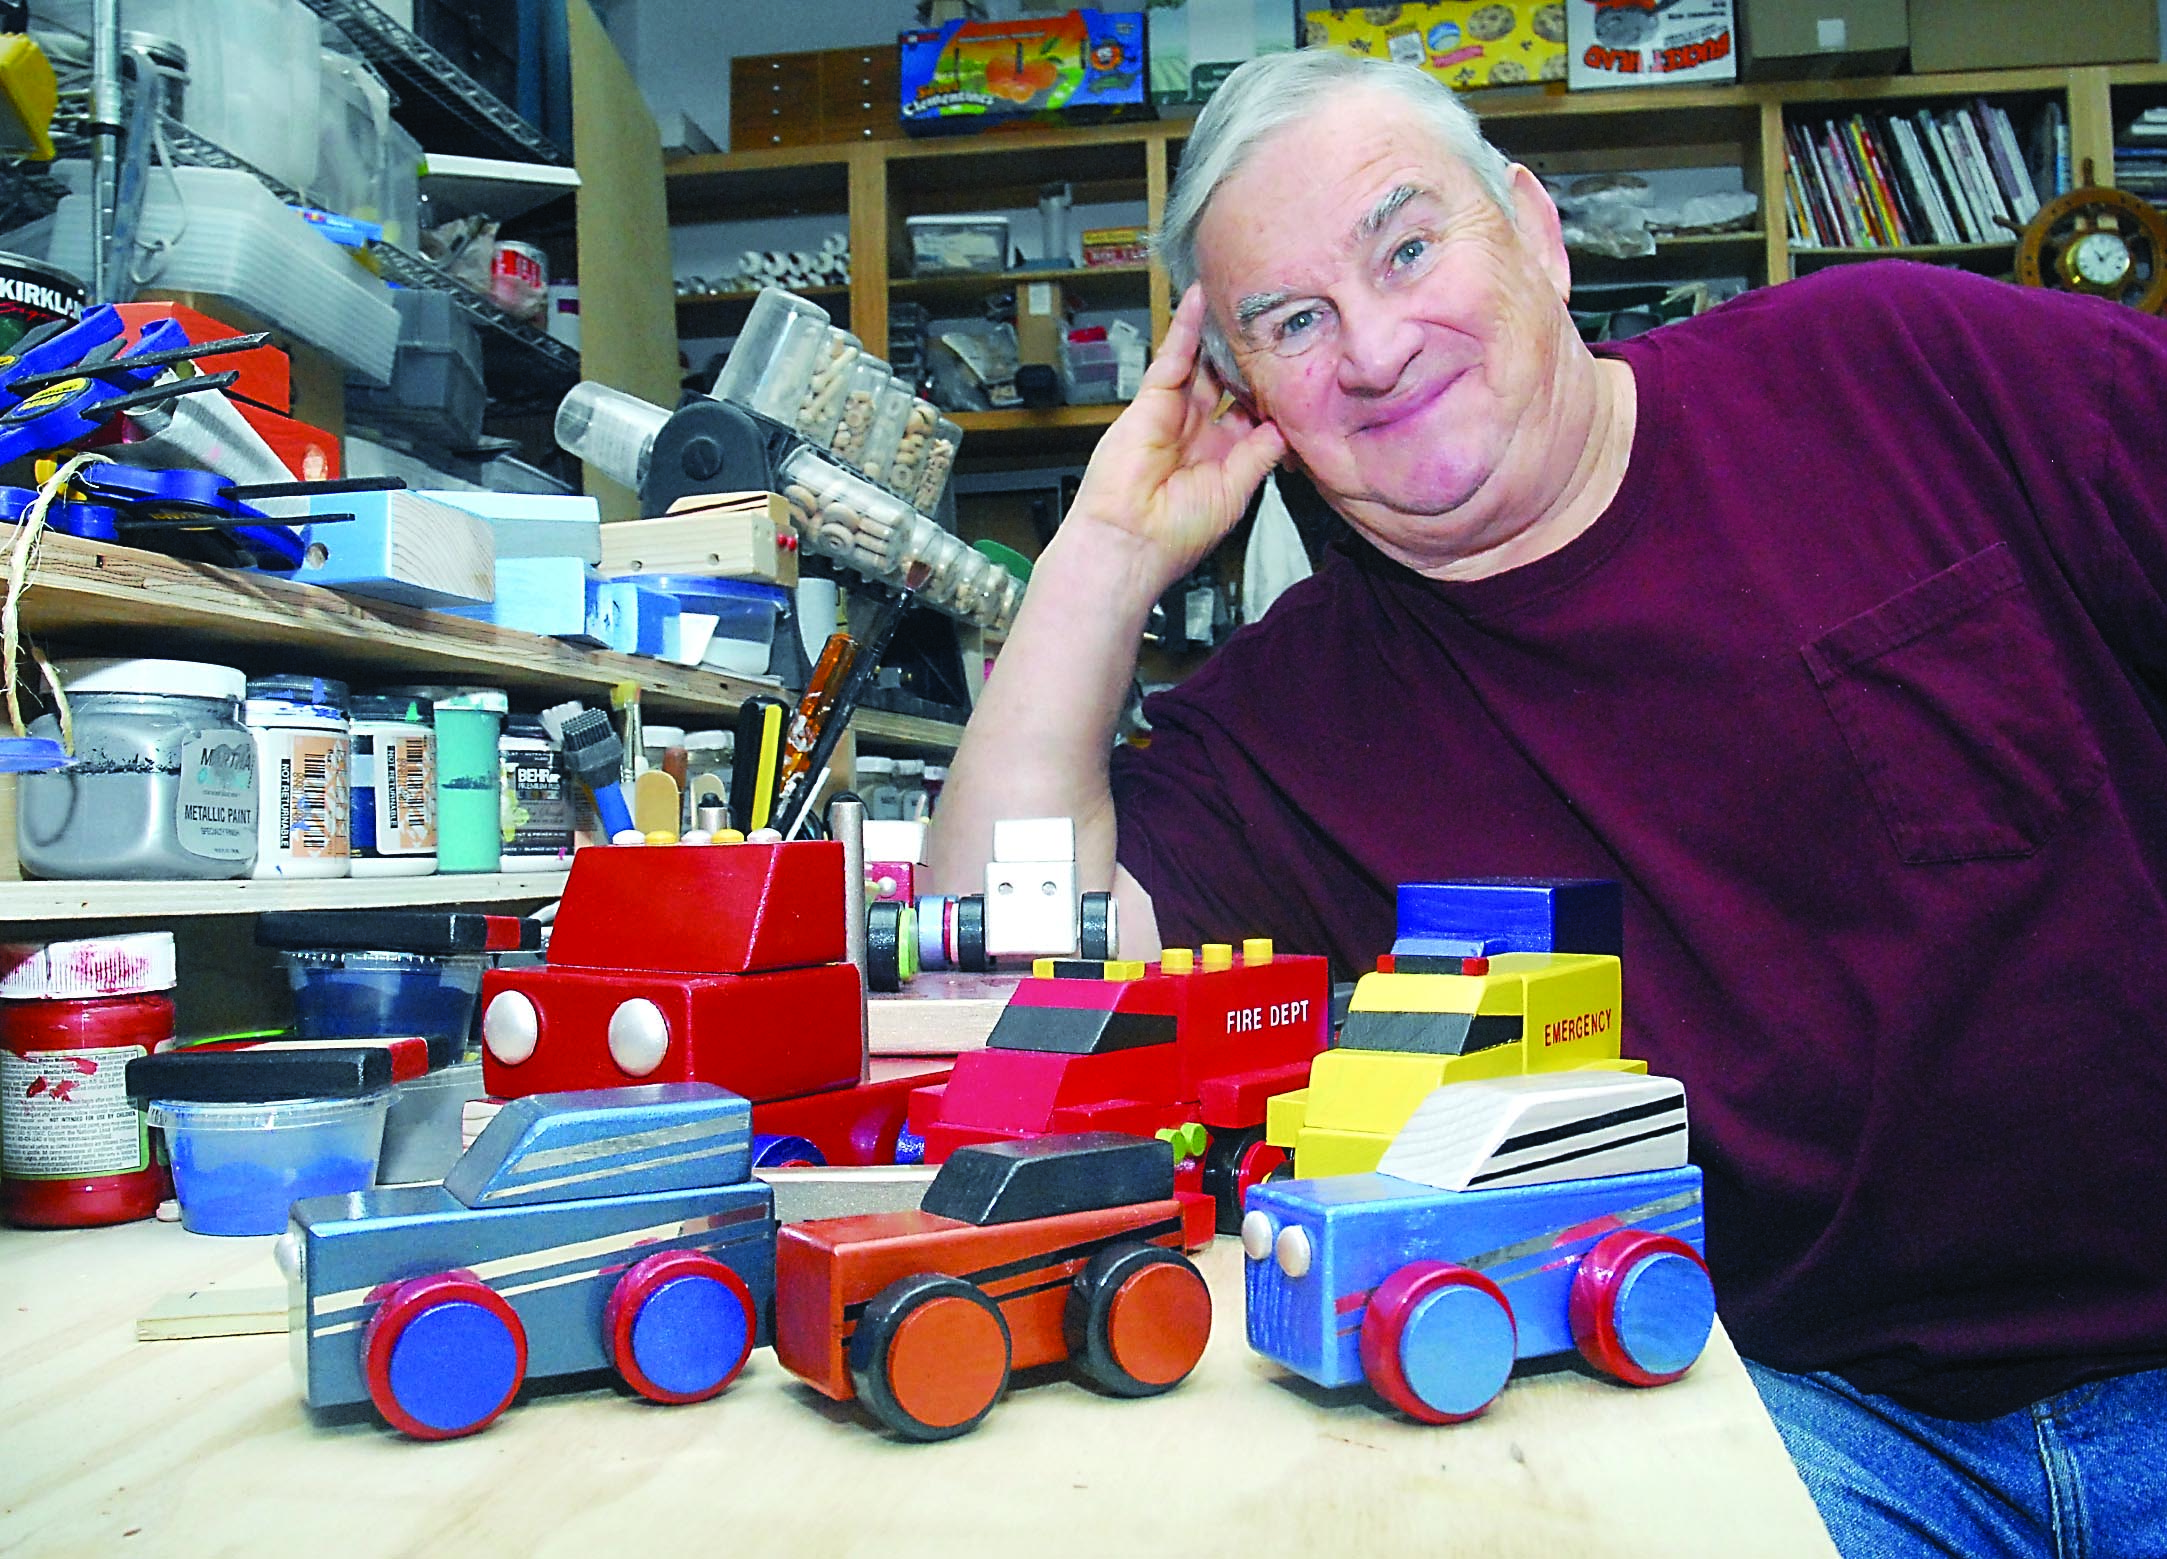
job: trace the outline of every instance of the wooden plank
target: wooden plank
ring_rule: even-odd
[[[587,0],[567,0],[576,139],[575,165],[582,181],[577,197],[583,375],[667,408],[676,405],[679,378],[668,219],[659,132],[631,74]],[[584,489],[601,501],[604,519],[638,518],[637,497],[588,466]]]
[[[287,1294],[283,1287],[211,1288],[167,1294],[134,1323],[137,1342],[179,1341],[199,1338],[278,1334],[288,1330]]]

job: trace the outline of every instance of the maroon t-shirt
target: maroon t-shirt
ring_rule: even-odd
[[[1489,875],[1606,876],[1626,885],[1625,1051],[1686,1082],[1721,1312],[1743,1353],[1787,1370],[1823,1368],[1947,1417],[1994,1416],[2085,1378],[2167,1363],[2167,323],[2110,304],[1884,262],[1775,287],[1613,349],[1636,373],[1640,417],[1622,490],[1594,527],[1549,557],[1481,582],[1438,584],[1350,543],[1182,686],[1149,702],[1153,743],[1115,759],[1120,859],[1150,893],[1169,944],[1266,934],[1359,971],[1391,944],[1396,883]]]

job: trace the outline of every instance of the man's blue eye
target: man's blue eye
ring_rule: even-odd
[[[1317,318],[1313,309],[1301,309],[1290,314],[1281,321],[1279,328],[1279,336],[1283,340],[1306,329]]]
[[[1419,238],[1410,238],[1401,243],[1395,250],[1393,256],[1394,262],[1401,265],[1410,264],[1421,257],[1427,246],[1426,240]]]

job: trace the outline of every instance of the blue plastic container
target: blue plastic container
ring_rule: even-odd
[[[303,1039],[330,1040],[416,1035],[429,1040],[432,1066],[457,1061],[466,1044],[486,960],[482,955],[432,955],[377,951],[304,950],[284,953],[292,993],[296,1034]]]
[[[317,1195],[342,1195],[366,1189],[374,1182],[391,1089],[352,1099],[308,1099],[255,1103],[151,1101],[147,1113],[150,1124],[163,1129],[184,1229],[213,1236],[284,1233],[293,1201]]]

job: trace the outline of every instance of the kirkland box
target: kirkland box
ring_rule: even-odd
[[[1737,49],[1731,0],[1576,0],[1566,0],[1569,85],[1574,90],[1687,83],[1729,82],[1737,78]]]
[[[1304,17],[1304,45],[1417,65],[1458,91],[1566,79],[1567,25],[1563,0],[1439,0],[1435,3],[1307,10]]]
[[[1788,79],[1893,74],[1902,69],[1909,47],[1906,0],[1736,0],[1742,76],[1750,80]]]
[[[1909,0],[1912,70],[1919,73],[1978,69],[2159,60],[2160,26],[2156,0],[2062,0],[2050,5],[2040,0]]]
[[[954,21],[940,27],[900,33],[900,120],[914,136],[970,131],[1022,118],[1076,124],[1151,117],[1143,12],[1088,11],[1007,22]]]
[[[1147,10],[1151,99],[1161,110],[1172,107],[1185,111],[1206,101],[1222,80],[1241,64],[1262,54],[1290,51],[1295,46],[1293,7],[1283,0],[1157,0]]]

